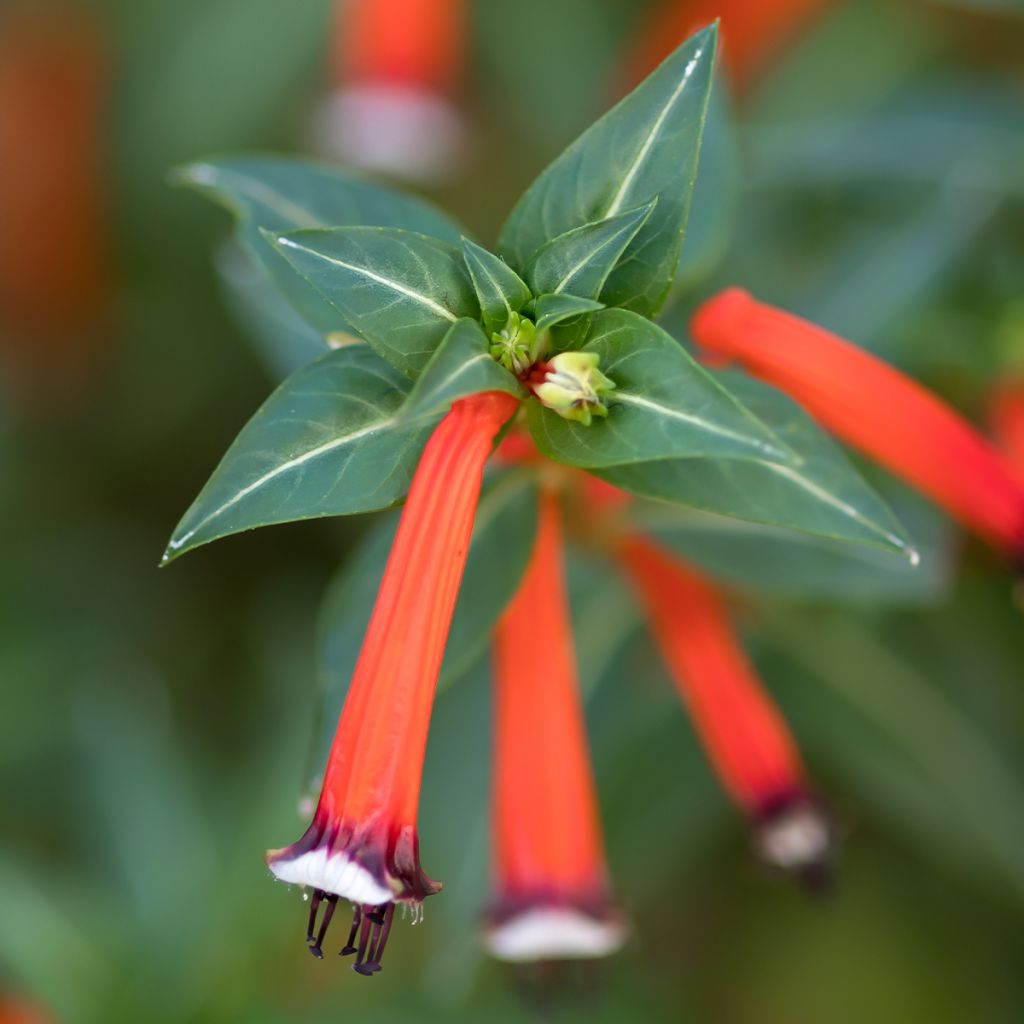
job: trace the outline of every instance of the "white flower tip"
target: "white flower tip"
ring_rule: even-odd
[[[296,856],[289,856],[288,848],[268,852],[267,865],[276,878],[287,883],[302,885],[344,898],[356,904],[379,905],[391,902],[395,896],[388,887],[364,867],[341,853],[330,854],[324,847],[318,847]]]
[[[784,870],[795,871],[821,864],[827,860],[832,844],[832,830],[827,817],[817,808],[809,804],[796,804],[763,823],[758,831],[757,844],[761,856],[768,863]]]
[[[515,962],[523,962],[552,959],[574,959],[603,957],[617,951],[625,941],[627,930],[622,922],[612,919],[598,919],[570,907],[537,907],[523,911],[490,928],[485,936],[485,943],[490,953],[498,959]]]
[[[460,118],[445,99],[427,91],[401,86],[375,85],[357,85],[340,89],[325,98],[316,112],[314,122],[315,145],[324,154],[347,164],[418,182],[438,182],[450,177],[459,162],[463,148],[463,131]]]

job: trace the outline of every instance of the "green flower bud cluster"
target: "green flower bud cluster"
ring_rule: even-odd
[[[504,328],[491,335],[490,355],[506,369],[518,376],[524,375],[540,357],[542,340],[532,320],[513,311]]]

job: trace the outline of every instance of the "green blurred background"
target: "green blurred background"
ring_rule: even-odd
[[[755,867],[742,824],[716,785],[625,594],[581,558],[573,568],[580,656],[613,877],[636,934],[623,954],[567,974],[557,996],[538,972],[514,973],[481,958],[476,939],[487,890],[488,671],[484,662],[437,702],[420,819],[425,868],[447,885],[417,928],[395,928],[386,970],[371,983],[303,951],[304,910],[297,894],[271,882],[261,852],[294,839],[317,695],[316,609],[332,574],[369,525],[362,520],[315,521],[232,538],[157,570],[167,535],[237,430],[273,386],[282,366],[233,321],[216,267],[231,225],[223,212],[165,183],[169,168],[197,156],[240,148],[309,149],[311,108],[327,86],[329,0],[113,0],[77,8],[7,1],[0,9],[0,132],[22,42],[18,8],[42,11],[58,37],[72,21],[88,41],[84,72],[40,93],[24,148],[43,154],[29,175],[54,171],[43,141],[77,99],[98,161],[99,222],[79,231],[98,279],[62,320],[44,282],[7,297],[0,382],[0,694],[0,1021],[8,999],[28,1000],[56,1021],[212,1022],[561,1020],[698,1021],[733,1024],[1014,1022],[1024,1016],[1024,634],[1007,572],[979,547],[953,540],[955,567],[899,601],[847,604],[750,596],[742,605],[749,642],[846,831],[838,886],[831,900],[813,901]],[[858,0],[822,4],[721,101],[696,200],[680,302],[665,322],[682,337],[688,307],[732,281],[861,342],[920,377],[979,420],[992,385],[1024,349],[1024,13],[1013,0]],[[469,142],[460,171],[431,193],[489,241],[519,189],[627,85],[645,23],[661,5],[615,0],[475,0],[459,106]],[[24,238],[0,220],[8,269],[17,276],[19,245],[65,247],[61,209],[36,211]]]

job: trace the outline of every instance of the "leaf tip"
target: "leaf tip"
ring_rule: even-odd
[[[214,185],[215,172],[213,167],[208,163],[200,161],[173,167],[166,173],[166,180],[169,185],[176,187],[199,187],[210,186]]]

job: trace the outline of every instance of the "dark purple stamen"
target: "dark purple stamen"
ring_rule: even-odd
[[[325,894],[322,890],[316,889],[313,893],[311,901],[307,929],[307,943],[312,946],[315,942],[314,931],[316,923],[316,917],[321,900]]]
[[[373,911],[364,911],[359,935],[356,959],[353,965],[353,970],[366,976],[375,972],[364,963],[368,947],[380,926],[373,921],[370,915]]]
[[[322,944],[337,904],[338,897],[333,894],[326,895],[327,905],[316,939],[315,944],[311,949],[314,955],[319,959],[323,959]]]
[[[387,905],[383,912],[383,920],[377,935],[376,945],[370,953],[366,968],[372,967],[377,971],[382,969],[381,961],[386,944],[388,940],[394,916],[395,905],[392,903]]]
[[[354,910],[353,921],[346,945],[341,949],[339,955],[346,956],[357,952],[357,947],[355,943],[357,932],[361,923],[361,906],[355,905]]]
[[[353,969],[364,976],[370,976],[382,970],[381,960],[389,937],[394,917],[395,903],[389,903],[384,905],[354,905],[353,919],[347,942],[338,954],[343,956],[355,954]],[[319,959],[323,959],[322,945],[338,902],[336,895],[319,890],[313,890],[307,933],[307,941],[312,955]],[[318,911],[321,903],[326,903],[326,908],[318,929],[316,928]]]

